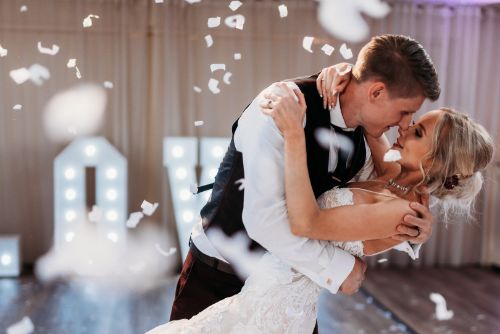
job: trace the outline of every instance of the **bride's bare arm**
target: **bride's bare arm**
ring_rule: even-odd
[[[407,201],[397,199],[373,204],[363,204],[333,208],[326,210],[319,210],[309,179],[304,131],[302,127],[302,122],[306,109],[304,97],[300,92],[294,92],[287,86],[283,84],[281,88],[284,93],[282,97],[273,96],[274,106],[270,110],[263,107],[263,111],[272,116],[285,138],[285,189],[289,220],[292,233],[313,239],[343,241],[381,239],[397,234],[396,226],[400,223],[404,215],[413,213],[409,206]],[[294,95],[298,95],[299,103],[295,101]]]

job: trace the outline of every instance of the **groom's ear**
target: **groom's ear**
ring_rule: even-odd
[[[373,82],[368,88],[368,98],[370,102],[375,102],[382,99],[382,98],[387,97],[387,89],[384,83],[382,82]]]

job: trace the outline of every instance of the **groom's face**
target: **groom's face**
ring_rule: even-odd
[[[362,113],[362,125],[367,133],[370,135],[378,137],[388,130],[391,127],[398,126],[404,130],[408,129],[414,115],[421,106],[426,97],[422,95],[407,98],[391,97],[383,83],[374,83],[368,90],[368,101]]]

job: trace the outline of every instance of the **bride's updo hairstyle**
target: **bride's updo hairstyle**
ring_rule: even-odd
[[[481,173],[492,160],[494,149],[493,140],[484,127],[474,121],[466,115],[449,108],[439,108],[443,112],[436,123],[432,141],[432,150],[423,158],[432,161],[430,169],[426,174],[422,167],[421,169],[425,176],[423,183],[426,184],[431,195],[440,199],[445,215],[450,211],[458,211],[463,212],[470,216],[473,200],[482,188],[483,178]]]

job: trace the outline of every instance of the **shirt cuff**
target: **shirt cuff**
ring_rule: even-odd
[[[347,252],[339,248],[336,248],[331,261],[329,265],[322,272],[320,276],[323,281],[322,286],[330,291],[331,293],[336,294],[340,288],[342,284],[353,270],[355,262],[354,256]]]

